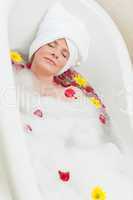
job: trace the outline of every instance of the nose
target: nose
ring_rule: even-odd
[[[60,57],[56,54],[58,53],[52,53],[52,56],[57,59]]]

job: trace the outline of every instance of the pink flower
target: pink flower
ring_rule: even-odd
[[[32,129],[30,125],[28,124],[26,124],[24,128],[24,130],[28,133],[32,132]]]
[[[42,118],[43,116],[43,112],[39,109],[38,109],[32,113],[37,116]]]

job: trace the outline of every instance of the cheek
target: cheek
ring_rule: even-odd
[[[66,65],[67,61],[66,59],[62,58],[60,58],[58,67],[61,68],[62,68]]]
[[[34,62],[36,65],[40,65],[41,63],[41,66],[44,62],[44,57],[48,55],[48,53],[47,52],[43,50],[44,51],[41,50],[37,52],[34,58]]]
[[[36,57],[38,59],[39,59],[45,56],[46,52],[47,51],[38,51]]]
[[[46,46],[44,46],[40,48],[36,53],[37,57],[41,58],[50,53],[50,49]]]

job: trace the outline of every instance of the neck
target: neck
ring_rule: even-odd
[[[46,84],[52,84],[53,82],[53,76],[44,76],[46,77],[42,76],[44,77],[38,77],[40,82],[41,83],[45,85]]]
[[[46,89],[53,87],[54,83],[53,82],[53,76],[46,76],[44,77],[39,77],[38,80],[40,87],[42,90],[48,88]]]
[[[30,70],[32,71],[34,75],[37,79],[41,85],[46,85],[44,84],[48,85],[46,84],[52,84],[53,82],[53,76],[51,76],[53,75],[49,76],[45,75],[47,76],[42,76],[39,74],[34,72],[34,70]]]

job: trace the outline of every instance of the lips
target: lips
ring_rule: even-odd
[[[57,65],[56,64],[52,59],[45,57],[43,58],[49,63],[53,65]]]

